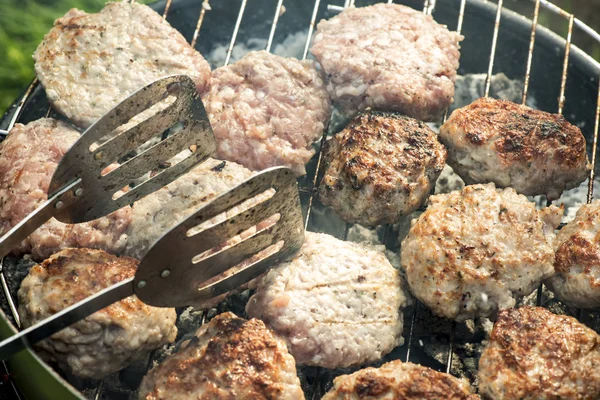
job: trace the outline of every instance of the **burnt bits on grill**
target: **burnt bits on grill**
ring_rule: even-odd
[[[580,129],[567,122],[561,115],[548,113],[506,101],[489,98],[481,98],[470,105],[454,111],[448,121],[440,129],[440,139],[448,149],[448,163],[453,169],[468,184],[493,182],[499,187],[511,187],[521,194],[530,195],[545,195],[551,200],[557,199],[563,191],[577,186],[587,178],[588,164],[586,152],[586,141]]]
[[[263,322],[255,319],[244,320],[229,312],[217,316],[208,323],[200,327],[191,340],[183,344],[179,351],[151,370],[143,380],[139,390],[139,400],[225,399],[252,400],[266,399],[279,400],[303,400],[304,396],[296,370],[294,359],[288,352],[285,342],[265,326]]]
[[[397,222],[400,217],[410,214],[424,204],[445,164],[446,151],[443,145],[438,142],[436,134],[423,122],[394,113],[369,111],[354,118],[346,128],[327,142],[324,152],[325,172],[319,191],[319,197],[322,203],[331,206],[345,221],[370,226]]]
[[[426,121],[439,120],[452,101],[456,71],[459,65],[459,46],[462,36],[435,22],[431,16],[405,6],[394,4],[377,4],[369,7],[348,8],[336,16],[318,24],[311,51],[327,74],[329,92],[334,103],[350,113],[368,108],[401,112],[412,117]]]
[[[216,69],[212,75],[212,86],[207,96],[203,98],[217,142],[217,156],[223,159],[237,162],[252,170],[260,170],[275,166],[288,166],[298,175],[305,175],[305,165],[314,153],[311,145],[321,137],[329,119],[330,113],[330,101],[321,72],[317,70],[313,61],[280,57],[264,51],[255,51],[249,53],[233,64]]]
[[[485,399],[504,400],[600,399],[600,338],[597,333],[571,317],[554,314],[544,308],[536,307],[523,307],[500,312],[491,334],[490,340],[479,361],[479,392]]]
[[[143,303],[133,295],[103,309],[55,334],[36,345],[39,354],[76,376],[99,379],[123,368],[136,359],[165,344],[173,341],[178,333],[175,325],[176,315],[175,309],[151,307]],[[65,249],[38,265],[33,266],[18,291],[19,311],[23,327],[28,327],[105,288],[134,276],[139,261],[126,257],[117,257],[100,250],[84,249]]]
[[[451,375],[412,363],[405,363],[395,360],[382,365],[380,368],[367,368],[348,375],[343,375],[336,378],[332,389],[321,400],[368,400],[385,399],[420,400],[440,400],[444,399],[463,400],[476,400],[480,397],[475,395],[467,380],[455,378]]]
[[[413,224],[401,247],[401,263],[405,269],[411,292],[437,315],[458,321],[481,317],[493,316],[499,309],[514,307],[517,299],[533,292],[542,281],[553,274],[555,228],[559,225],[563,210],[553,205],[539,211],[525,196],[516,193],[512,188],[496,189],[493,184],[466,186],[463,190],[430,197],[430,206]]]
[[[256,291],[247,304],[246,311],[249,316],[261,319],[282,336],[288,344],[291,353],[299,364],[331,368],[348,367],[376,361],[402,343],[403,315],[402,311],[406,300],[401,288],[401,279],[398,271],[393,268],[380,247],[342,241],[330,235],[307,232],[303,246],[294,258],[272,269],[259,281]]]
[[[46,91],[47,96],[55,108],[79,126],[87,127],[135,91],[157,79],[174,74],[186,74],[194,81],[199,92],[204,93],[210,85],[210,67],[202,55],[191,47],[182,35],[157,13],[147,6],[131,2],[108,3],[99,13],[89,14],[77,9],[72,9],[64,16],[56,20],[53,27],[38,47],[34,55],[36,74]]]
[[[573,307],[584,308],[600,308],[600,201],[597,200],[591,204],[583,205],[577,212],[575,219],[562,228],[556,238],[556,249],[554,265],[555,269],[555,275],[544,283],[553,291],[558,299]]]
[[[66,124],[53,119],[44,118],[25,125],[16,124],[4,141],[0,145],[0,234],[5,234],[43,202],[47,200],[47,191],[52,177],[62,157],[80,136],[78,131]],[[99,248],[112,253],[117,253],[123,250],[127,238],[126,231],[131,221],[131,208],[127,206],[107,216],[89,222],[77,224],[64,224],[53,218],[40,227],[12,251],[16,254],[30,253],[35,260],[41,261],[60,250],[69,247]]]

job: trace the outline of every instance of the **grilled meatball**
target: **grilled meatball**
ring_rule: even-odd
[[[167,343],[172,342],[177,334],[175,309],[148,307],[133,295],[101,310],[36,344],[43,357],[55,362],[75,376],[99,379],[123,368],[132,361]],[[100,250],[84,249],[65,249],[32,268],[22,283],[18,293],[19,304],[18,309],[23,327],[28,327],[105,288],[134,276],[139,261],[125,257],[119,258]]]
[[[554,230],[560,222],[563,210],[553,205],[540,211],[524,195],[519,195],[512,189],[496,189],[493,184],[467,186],[463,190],[430,197],[430,206],[413,224],[401,247],[401,258],[412,293],[438,315],[458,321],[479,317],[493,316],[498,310],[514,306],[517,298],[530,294],[542,281],[553,274],[554,250]]]
[[[411,213],[421,206],[427,198],[445,164],[446,150],[437,140],[437,135],[424,123],[399,114],[376,112],[367,112],[354,118],[348,127],[327,142],[324,157],[326,167],[324,176],[320,186],[320,198],[323,204],[332,206],[345,221],[371,226],[396,223],[400,217]]]
[[[449,119],[440,129],[440,139],[448,149],[448,163],[453,169],[467,184],[493,182],[499,187],[511,187],[521,194],[530,195],[546,195],[550,200],[557,199],[563,191],[577,186],[587,178],[588,164],[586,152],[586,141],[579,128],[568,123],[561,115],[548,113],[506,101],[487,98],[481,98],[470,105],[454,111]]]
[[[200,327],[191,341],[184,345],[179,351],[151,370],[143,380],[139,392],[139,400],[155,400],[164,399],[175,400],[200,399],[303,400],[304,396],[296,372],[294,359],[288,352],[285,342],[265,326],[263,322],[255,319],[244,320],[229,312],[217,316],[208,323]]]
[[[53,106],[79,126],[88,126],[138,89],[162,77],[175,74],[186,74],[193,80],[201,93],[208,89],[210,80],[210,68],[205,59],[186,42],[185,38],[159,15],[147,6],[131,2],[108,3],[98,14],[89,14],[74,8],[64,16],[56,20],[53,27],[38,47],[34,55],[36,74]]]
[[[4,141],[0,145],[0,234],[4,234],[23,219],[43,202],[47,200],[47,191],[52,177],[62,157],[79,137],[79,133],[64,123],[52,119],[44,118],[25,125],[16,124]],[[39,228],[26,239],[14,250],[15,254],[31,253],[34,260],[43,260],[63,248],[74,247],[99,248],[116,254],[124,248],[127,237],[125,233],[131,221],[131,208],[127,206],[109,215],[90,222],[70,225],[64,224],[53,218]]]
[[[426,367],[411,363],[404,363],[398,360],[394,360],[383,365],[379,368],[370,367],[348,375],[343,375],[336,378],[333,387],[321,400],[329,400],[389,399],[416,400],[443,400],[447,399],[460,400],[476,400],[480,397],[473,394],[469,384],[466,380],[456,378],[448,374],[439,372]]]
[[[252,170],[260,170],[275,166],[289,166],[298,175],[305,174],[305,165],[314,153],[311,144],[321,137],[330,116],[330,101],[321,72],[316,69],[313,61],[301,61],[291,58],[283,58],[264,51],[253,51],[233,64],[216,69],[213,73],[211,90],[204,100],[217,142],[217,157],[237,162]]]
[[[402,333],[403,309],[405,300],[398,271],[393,268],[379,247],[341,241],[329,235],[307,232],[303,246],[294,258],[281,264],[267,273],[258,283],[256,292],[250,299],[245,309],[249,316],[262,319],[285,339],[297,363],[330,368],[346,367],[375,361],[403,342]]]
[[[456,73],[459,63],[459,43],[463,37],[434,22],[432,17],[405,6],[394,4],[378,4],[368,7],[348,8],[335,17],[319,23],[311,50],[328,76],[328,89],[333,101],[349,113],[369,107],[381,110],[398,111],[415,118],[426,121],[438,120],[452,102]]]
[[[598,334],[573,318],[561,315],[556,315],[545,309],[537,307],[524,307],[517,309],[503,310],[499,314],[491,335],[490,340],[479,361],[479,392],[485,399],[505,400],[596,399],[600,398],[600,338]]]
[[[591,204],[583,205],[578,211],[575,219],[562,228],[556,238],[556,249],[554,265],[555,269],[555,275],[546,281],[547,286],[551,289],[560,300],[574,307],[583,308],[600,308],[600,199]]]

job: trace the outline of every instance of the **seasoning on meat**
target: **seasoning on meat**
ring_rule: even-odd
[[[548,279],[545,283],[555,294],[558,299],[573,307],[582,308],[600,308],[600,199],[590,204],[583,205],[577,212],[575,219],[562,228],[557,235],[555,259],[554,263],[555,275]]]
[[[488,344],[481,356],[479,363],[479,392],[485,399],[502,400],[540,400],[573,399],[591,400],[600,398],[600,338],[596,332],[571,317],[560,315],[556,315],[541,307],[521,307],[523,308],[500,311]]]
[[[150,307],[139,300],[134,295],[109,306],[62,330],[35,346],[44,358],[57,362],[60,367],[77,376],[98,379],[124,368],[132,361],[175,339],[178,330],[175,325],[176,315],[175,309]],[[65,249],[32,268],[22,283],[18,293],[19,305],[18,309],[22,324],[26,328],[103,289],[134,276],[139,261],[126,257],[117,257],[100,250],[84,249]]]
[[[306,232],[305,241],[301,249],[294,258],[270,270],[258,283],[256,291],[247,304],[246,311],[249,316],[261,319],[285,339],[297,363],[328,368],[348,367],[376,361],[402,343],[403,316],[402,311],[406,300],[402,292],[399,272],[392,267],[382,250],[378,247],[342,241],[329,235]]]
[[[52,177],[62,157],[80,136],[79,132],[62,122],[52,119],[44,118],[25,125],[16,124],[4,141],[0,145],[0,234],[6,233],[48,198],[47,191]],[[107,216],[89,222],[77,224],[64,224],[53,218],[36,230],[13,252],[17,254],[30,253],[35,260],[43,260],[61,249],[72,247],[98,248],[113,253],[118,253],[124,249],[127,238],[126,231],[131,221],[131,208],[127,206]]]
[[[219,315],[199,328],[192,339],[175,353],[149,372],[144,378],[139,389],[139,400],[229,399],[244,400],[305,400],[296,371],[294,359],[288,352],[285,342],[265,326],[263,322],[255,319],[244,320],[228,312]]]
[[[446,150],[437,140],[437,135],[424,123],[408,117],[393,113],[368,111],[354,118],[346,128],[327,142],[324,152],[325,174],[320,186],[320,199],[323,204],[332,206],[345,221],[370,226],[396,223],[400,217],[410,214],[424,204],[445,164]]]
[[[534,203],[511,189],[496,189],[493,184],[467,186],[461,191],[432,196],[427,210],[415,220],[401,247],[401,261],[406,270],[408,282],[412,293],[437,315],[458,321],[481,317],[493,316],[498,310],[513,307],[517,298],[531,294],[542,281],[553,275],[554,247],[554,229],[559,225],[563,210],[553,205],[538,211]]]
[[[431,16],[402,5],[381,3],[371,6],[346,9],[336,16],[318,24],[311,51],[326,73],[328,80],[327,88],[334,102],[350,113],[370,107],[379,110],[398,111],[415,118],[426,121],[439,120],[452,101],[457,69],[459,65],[459,46],[462,36],[435,22]]]
[[[448,163],[459,176],[468,184],[494,182],[497,187],[512,187],[519,193],[526,195],[545,195],[551,200],[558,199],[564,190],[576,187],[586,179],[589,167],[586,151],[586,141],[579,128],[567,122],[561,115],[547,113],[507,101],[488,98],[481,98],[470,105],[454,111],[449,119],[440,129],[440,139],[448,148]]]
[[[380,368],[369,367],[350,374],[337,377],[334,381],[333,387],[321,400],[365,400],[388,399],[417,400],[476,400],[480,397],[474,394],[467,380],[455,378],[451,375],[412,363],[405,363],[395,360],[382,365]]]
[[[322,136],[330,115],[330,101],[321,72],[317,70],[313,61],[279,57],[264,51],[255,51],[249,53],[233,64],[216,69],[212,75],[212,87],[207,96],[203,98],[217,141],[217,156],[222,159],[237,162],[252,170],[261,170],[275,166],[288,166],[298,175],[305,175],[305,165],[315,152],[310,146]]]
[[[210,85],[210,67],[202,55],[191,47],[182,35],[157,13],[147,6],[135,2],[122,1],[107,4],[99,13],[89,14],[77,9],[72,9],[64,16],[56,20],[53,27],[38,47],[34,55],[36,75],[46,90],[46,95],[56,109],[79,126],[87,127],[135,91],[158,79],[169,75],[180,74],[188,75],[195,83],[199,92],[204,93]]]

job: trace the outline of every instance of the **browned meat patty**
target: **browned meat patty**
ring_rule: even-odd
[[[64,329],[36,345],[44,358],[57,362],[59,366],[76,376],[99,379],[123,368],[132,361],[167,343],[172,342],[177,334],[175,310],[170,308],[157,308],[148,306],[132,296],[111,305]],[[125,257],[119,258],[100,250],[82,249],[65,249],[32,268],[18,291],[18,310],[24,327],[28,327],[105,288],[134,276],[139,261]]]
[[[244,320],[228,312],[217,316],[208,323],[199,328],[194,337],[176,353],[154,368],[143,379],[139,391],[139,400],[157,400],[161,399],[178,400],[196,399],[303,400],[304,396],[296,372],[294,359],[288,352],[285,342],[256,319]]]
[[[491,334],[490,340],[479,361],[479,391],[484,398],[492,400],[591,400],[600,398],[600,338],[598,334],[573,318],[554,314],[544,308],[536,307],[523,307],[500,312]]]
[[[47,191],[52,177],[61,159],[71,146],[80,137],[79,132],[64,123],[52,119],[44,118],[25,125],[16,124],[7,137],[0,145],[0,234],[4,234],[24,218],[47,198]],[[109,215],[90,222],[72,225],[64,224],[53,218],[35,231],[13,252],[17,254],[30,253],[35,260],[43,260],[61,249],[71,247],[81,247],[102,249],[112,253],[118,253],[124,248],[127,238],[126,231],[131,221],[131,208],[127,206]]]
[[[556,238],[555,269],[555,275],[545,282],[550,289],[554,292],[557,298],[571,306],[581,308],[600,308],[600,199],[590,204],[583,205],[577,212],[575,219],[562,228]]]
[[[291,58],[283,58],[264,51],[255,51],[249,53],[233,64],[216,69],[213,73],[211,91],[203,98],[217,141],[217,156],[222,159],[237,162],[252,170],[260,170],[275,166],[289,166],[298,175],[305,174],[305,165],[313,155],[312,143],[321,137],[330,116],[330,102],[322,74],[317,70],[313,61],[301,61]]]
[[[210,67],[202,55],[191,47],[182,35],[148,6],[126,1],[107,4],[99,13],[89,14],[77,9],[72,9],[64,16],[56,20],[53,27],[38,47],[34,55],[36,74],[46,91],[47,96],[55,108],[79,126],[87,127],[135,91],[162,77],[175,74],[187,74],[195,83],[199,92],[204,93],[210,85]]]
[[[325,172],[319,191],[321,203],[331,205],[345,221],[370,226],[396,223],[400,217],[410,214],[424,204],[445,164],[446,150],[437,140],[437,135],[424,123],[408,117],[392,113],[368,111],[354,118],[346,128],[327,142],[324,154]]]
[[[426,367],[411,363],[406,363],[396,360],[384,364],[379,368],[365,368],[349,375],[343,375],[336,378],[332,389],[321,400],[365,400],[388,399],[415,400],[476,400],[480,397],[474,394],[469,384],[466,380],[456,378],[448,374],[439,372]]]
[[[452,102],[456,73],[459,63],[459,43],[463,37],[434,22],[432,17],[406,6],[380,3],[369,7],[348,8],[336,16],[318,24],[311,51],[328,76],[328,89],[334,103],[351,112],[369,107],[381,110],[398,111],[415,118],[426,121],[438,120]]]
[[[401,247],[401,261],[406,273],[411,292],[437,315],[459,321],[480,317],[492,316],[500,309],[514,307],[517,299],[533,292],[542,281],[553,275],[554,247],[554,229],[559,225],[563,210],[553,205],[538,211],[535,204],[512,189],[496,189],[493,184],[467,186],[461,191],[432,196],[428,208],[415,220]]]
[[[564,190],[576,187],[587,178],[588,162],[586,151],[586,141],[579,128],[567,122],[561,115],[548,113],[506,101],[489,98],[481,98],[470,105],[454,111],[449,119],[440,129],[440,139],[448,149],[448,163],[459,176],[468,184],[493,182],[499,187],[511,187],[521,194],[530,195],[545,195],[551,200],[559,198]]]

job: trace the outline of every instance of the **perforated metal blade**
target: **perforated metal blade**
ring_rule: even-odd
[[[300,248],[304,239],[303,219],[295,176],[289,168],[277,167],[262,172],[219,197],[200,209],[161,238],[151,249],[139,265],[134,282],[134,290],[139,299],[150,305],[164,307],[179,307],[207,300],[237,288],[267,271],[270,266],[287,258]],[[258,231],[249,230],[258,225]],[[245,234],[250,236],[241,238]]]
[[[64,223],[78,223],[93,220],[106,215],[166,185],[211,155],[217,149],[211,127],[205,110],[195,86],[191,79],[183,74],[160,79],[138,91],[118,105],[90,127],[63,157],[51,181],[49,193],[53,194],[77,180],[81,181],[67,196],[77,194],[77,199],[58,213],[55,217]],[[178,131],[120,165],[115,163],[158,135],[172,127],[179,127]],[[189,153],[183,160],[166,168],[126,192],[119,192],[135,180],[156,169],[187,149]],[[138,124],[115,135],[116,130],[126,124],[134,117],[162,103],[161,109]]]

